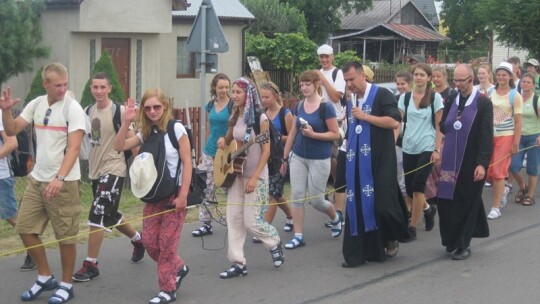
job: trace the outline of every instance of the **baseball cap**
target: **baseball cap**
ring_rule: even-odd
[[[317,54],[320,55],[332,55],[333,53],[333,49],[330,45],[324,44],[317,49]]]
[[[409,61],[413,61],[425,63],[426,60],[424,56],[419,54],[415,54],[417,55],[413,55],[409,60]]]
[[[540,67],[539,61],[535,59],[530,59],[526,62],[524,63],[527,64],[538,67],[539,65]]]
[[[374,73],[372,69],[366,65],[362,65],[364,66],[362,67],[366,76],[366,80],[371,83],[373,82],[374,77]]]
[[[507,62],[501,62],[497,68],[496,67],[496,72],[501,69],[505,70],[511,74],[513,74],[513,68],[512,64],[511,64]]]

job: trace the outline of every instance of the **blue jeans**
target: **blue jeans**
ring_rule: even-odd
[[[17,214],[17,204],[14,189],[15,181],[15,177],[7,177],[9,178],[0,179],[0,218],[4,220],[15,218]]]
[[[527,175],[534,176],[538,176],[539,171],[538,167],[539,163],[539,147],[536,146],[536,140],[539,134],[533,135],[522,135],[520,141],[519,150],[533,146],[536,147],[525,150],[521,151],[517,154],[513,156],[510,167],[511,173],[519,173],[521,169],[522,164],[526,154],[527,156],[527,160],[526,171]]]

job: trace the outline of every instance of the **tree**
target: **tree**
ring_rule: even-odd
[[[249,24],[249,33],[256,35],[262,32],[265,36],[270,37],[276,32],[285,33],[298,32],[307,36],[307,32],[306,21],[303,13],[296,8],[286,3],[280,3],[279,0],[242,0],[242,2],[246,7],[257,19]]]
[[[31,87],[29,92],[25,99],[25,103],[27,103],[39,96],[47,94],[45,89],[43,85],[42,74],[44,67],[45,66],[42,66],[35,75],[31,84]]]
[[[349,14],[354,11],[358,13],[364,11],[372,6],[372,0],[279,0],[283,3],[288,3],[304,13],[307,23],[308,37],[319,44],[326,42],[330,33],[333,33],[341,28],[341,19],[342,14]]]
[[[113,64],[112,58],[106,49],[104,51],[99,59],[94,66],[91,76],[99,72],[105,72],[109,77],[110,83],[112,86],[112,90],[108,97],[112,100],[123,103],[126,99],[124,90],[119,81],[118,76]],[[81,100],[81,106],[84,108],[94,103],[94,99],[91,93],[90,88],[92,77],[87,81]]]
[[[301,34],[297,33],[276,33],[273,38],[268,38],[261,33],[255,36],[247,33],[246,42],[246,52],[247,56],[256,56],[265,70],[271,67],[277,69],[283,69],[291,72],[293,75],[287,87],[294,88],[294,81],[303,71],[316,68],[318,64],[317,54],[316,53],[317,45],[312,41]]]
[[[5,82],[11,77],[23,72],[32,71],[34,59],[45,58],[49,55],[49,48],[40,45],[42,37],[39,14],[45,6],[41,0],[31,1],[8,0],[2,0],[0,6],[0,85]]]
[[[499,41],[514,47],[524,49],[530,51],[530,57],[536,57],[540,56],[540,37],[537,29],[540,22],[539,4],[538,1],[522,0],[515,0],[511,1],[505,0],[482,0],[478,2],[475,14],[479,15],[485,24],[492,30],[497,33]]]
[[[348,51],[341,52],[335,55],[335,57],[333,62],[336,67],[340,68],[346,63],[352,61],[357,61],[362,62],[361,58],[357,56],[357,53],[353,50],[346,50]]]

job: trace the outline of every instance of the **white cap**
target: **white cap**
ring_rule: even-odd
[[[319,55],[332,55],[333,53],[333,49],[330,45],[324,44],[318,48],[317,53]]]
[[[527,64],[537,67],[540,66],[539,61],[535,59],[530,59],[526,62],[524,63]]]
[[[148,194],[152,188],[157,178],[157,170],[155,166],[153,155],[151,153],[143,152],[135,157],[134,161],[131,165],[129,172],[131,183],[131,189],[134,196],[138,198],[141,198]]]
[[[511,64],[507,62],[501,62],[498,67],[497,67],[495,71],[497,72],[498,70],[502,69],[507,71],[511,74],[513,74],[513,68],[512,64]]]

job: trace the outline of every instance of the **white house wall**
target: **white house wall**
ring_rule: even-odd
[[[90,1],[83,1],[80,6],[80,31],[91,32],[111,32],[134,33],[171,33],[171,1],[158,0],[129,0],[128,2],[115,0],[92,0]]]
[[[507,60],[508,58],[516,56],[520,58],[523,65],[528,56],[528,51],[520,50],[510,47],[504,45],[498,41],[496,33],[493,38],[493,46],[492,65],[495,67],[499,65],[503,61]]]

